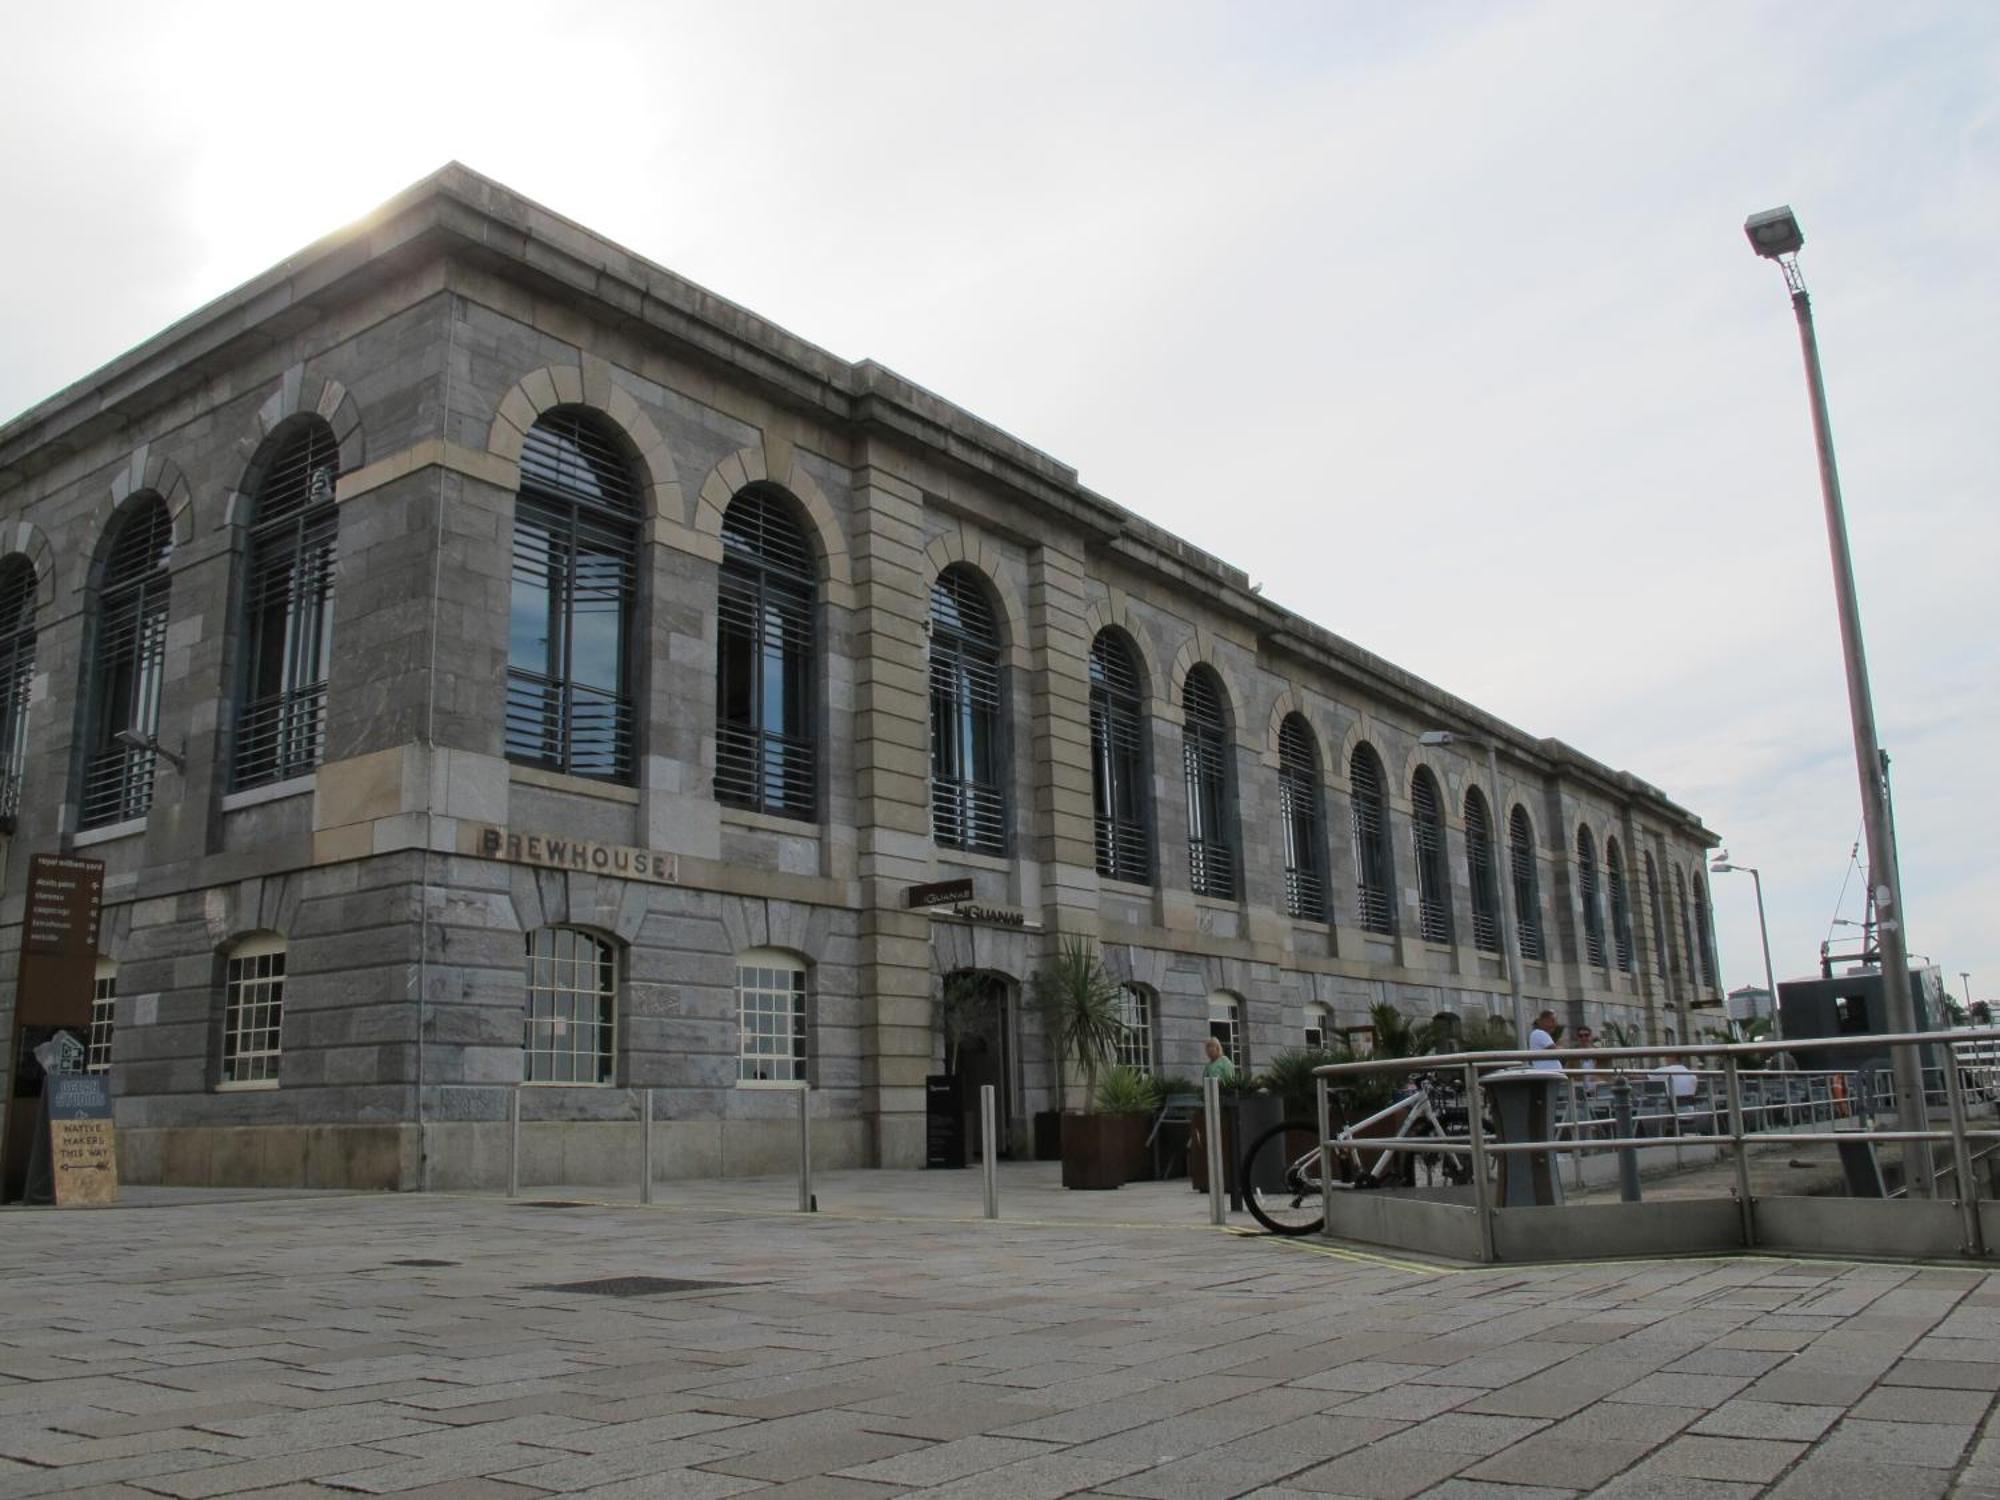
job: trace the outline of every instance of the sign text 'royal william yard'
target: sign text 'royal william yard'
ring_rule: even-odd
[[[474,829],[472,851],[484,857],[546,868],[669,884],[678,882],[677,859],[673,854],[641,847],[609,844],[542,833],[525,833],[493,826],[480,826]]]

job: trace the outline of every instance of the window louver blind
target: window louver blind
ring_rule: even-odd
[[[260,483],[252,515],[245,611],[248,665],[235,735],[233,786],[242,789],[305,774],[323,759],[325,695],[331,652],[334,553],[338,519],[335,502],[338,450],[329,426],[316,420],[304,425],[282,445]]]
[[[0,825],[11,829],[19,811],[22,782],[26,766],[28,718],[36,652],[35,611],[37,580],[32,565],[18,554],[0,565]]]
[[[1385,787],[1381,765],[1371,746],[1358,745],[1350,761],[1350,795],[1356,859],[1358,916],[1364,931],[1391,935],[1395,929]]]
[[[1621,849],[1616,839],[1608,839],[1606,847],[1606,874],[1611,910],[1612,934],[1617,966],[1620,971],[1630,973],[1633,968],[1633,941],[1628,889]]]
[[[1103,877],[1142,883],[1152,880],[1151,849],[1148,825],[1150,801],[1145,782],[1146,753],[1138,671],[1127,645],[1107,631],[1093,643],[1090,660],[1092,741],[1097,871]]]
[[[1588,830],[1579,827],[1577,845],[1578,885],[1581,904],[1586,962],[1593,967],[1605,967],[1605,950],[1594,843]]]
[[[732,499],[723,522],[724,560],[719,580],[718,706],[716,796],[726,804],[764,813],[807,819],[816,814],[817,744],[811,725],[811,676],[815,654],[815,562],[804,533],[779,496],[750,489]]]
[[[1483,797],[1476,788],[1467,791],[1465,814],[1468,869],[1471,888],[1474,943],[1480,951],[1496,953],[1501,952],[1499,894],[1490,815]]]
[[[1280,809],[1284,850],[1287,913],[1294,919],[1326,921],[1326,906],[1320,783],[1317,757],[1310,729],[1298,714],[1286,717],[1280,728]]]
[[[106,563],[100,592],[92,701],[94,728],[85,765],[79,824],[86,829],[144,816],[150,810],[156,756],[152,750],[122,746],[115,736],[126,730],[151,739],[157,732],[169,595],[168,559],[172,548],[172,523],[163,500],[150,495],[130,511],[115,536]]]
[[[1192,669],[1183,684],[1184,724],[1184,779],[1187,798],[1191,889],[1195,894],[1230,900],[1236,895],[1236,861],[1227,821],[1228,755],[1225,718],[1219,690],[1207,672]]]
[[[939,844],[995,855],[1005,852],[1005,802],[1000,773],[1002,707],[997,626],[982,587],[971,570],[956,565],[944,570],[932,586],[930,661],[932,753],[931,801],[934,838]]]
[[[629,784],[634,772],[634,710],[630,681],[631,615],[637,586],[639,505],[636,482],[612,435],[589,411],[560,407],[542,417],[530,431],[521,456],[522,487],[516,502],[510,624],[506,745],[510,758],[574,775]]]
[[[1421,932],[1425,942],[1448,943],[1452,940],[1449,879],[1444,828],[1436,782],[1428,770],[1420,767],[1412,781],[1413,832],[1417,865]]]
[[[1510,820],[1511,858],[1520,949],[1523,957],[1538,962],[1546,957],[1540,916],[1538,882],[1533,831],[1525,810],[1517,806]]]

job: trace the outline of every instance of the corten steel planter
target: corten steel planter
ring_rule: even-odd
[[[1127,1117],[1108,1115],[1069,1113],[1062,1118],[1062,1180],[1064,1188],[1084,1190],[1114,1190],[1123,1185],[1124,1163],[1119,1154],[1120,1131]]]

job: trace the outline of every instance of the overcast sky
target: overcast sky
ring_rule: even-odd
[[[1890,751],[1912,948],[1999,999],[2000,437],[1993,363],[2000,327],[2000,9],[1989,4],[927,4],[141,5],[15,3],[0,11],[0,415],[18,412],[454,157],[849,359],[872,357],[1078,468],[1083,482],[1248,570],[1272,598],[1537,734],[1554,735],[1664,788],[1763,873],[1779,977],[1812,971],[1832,917],[1860,917],[1859,801],[1797,336],[1778,272],[1746,249],[1745,214],[1789,201],[1803,220],[1884,746]],[[1749,878],[1714,876],[1724,981],[1762,981]]]

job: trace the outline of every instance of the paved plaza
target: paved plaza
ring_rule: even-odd
[[[655,1205],[535,1197],[153,1194],[151,1207],[0,1213],[0,1497],[424,1496],[429,1500],[535,1500],[546,1493],[813,1500],[1236,1496],[1551,1500],[1565,1496],[2000,1496],[2000,1430],[1988,1422],[2000,1375],[2000,1278],[1973,1269],[1727,1258],[1515,1269],[1443,1267],[1214,1229],[1186,1184],[1137,1185],[1106,1195],[1062,1194],[1046,1166],[1007,1170],[1001,1223],[980,1220],[977,1174],[838,1173],[819,1182],[820,1214],[790,1213],[791,1183],[671,1185]]]

